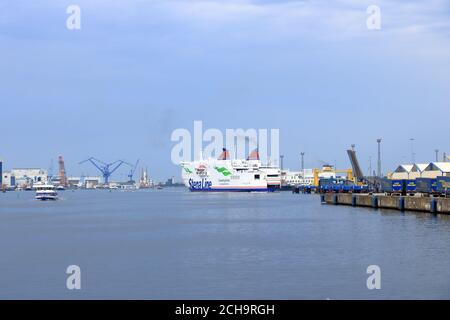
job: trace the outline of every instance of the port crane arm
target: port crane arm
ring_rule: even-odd
[[[97,161],[101,163],[103,163],[103,162],[96,159],[92,157],[83,161],[79,162],[79,164],[82,164],[89,161],[91,163],[99,170],[102,172],[103,172],[105,168],[100,167],[95,161]]]
[[[129,165],[132,166],[132,165],[122,160],[118,160],[114,162],[110,163],[106,163],[97,159],[93,157],[92,157],[80,162],[79,164],[82,164],[86,162],[90,162],[92,164],[103,174],[104,182],[106,184],[108,184],[109,177],[124,163]]]
[[[134,180],[133,179],[134,174],[137,168],[138,164],[140,160],[141,159],[138,159],[135,164],[130,171],[129,175],[128,176],[130,181]]]
[[[117,164],[114,168],[109,171],[110,175],[111,174],[117,170],[121,165],[125,163],[125,164],[133,166],[127,162],[126,162],[122,160],[118,160],[118,161],[112,163],[108,165],[108,167],[113,165],[117,163]]]

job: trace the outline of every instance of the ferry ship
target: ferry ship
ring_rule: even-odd
[[[38,200],[44,201],[51,200],[57,200],[58,198],[57,193],[54,186],[49,184],[42,184],[40,185],[35,185],[34,187],[36,191],[35,199]]]
[[[205,160],[201,159],[197,161],[181,163],[182,171],[182,178],[184,185],[192,191],[207,192],[271,192],[280,189],[281,183],[281,172],[278,167],[269,165],[263,165],[260,160],[258,150],[251,152],[247,159],[230,159],[230,155],[228,150],[224,149],[218,159],[211,159]]]

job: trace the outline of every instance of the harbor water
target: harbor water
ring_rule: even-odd
[[[168,188],[163,190],[147,190],[133,191],[81,190],[60,192],[60,200],[53,202],[35,202],[33,192],[9,192],[0,194],[0,299],[195,299],[450,299],[450,216],[413,213],[346,206],[321,205],[317,195],[295,195],[289,192],[273,193],[191,193],[182,188]],[[67,290],[66,285],[66,267],[77,264],[81,270],[81,290]],[[381,289],[369,290],[367,286],[367,267],[375,264],[381,269]]]

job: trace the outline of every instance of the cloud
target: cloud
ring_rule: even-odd
[[[244,25],[254,26],[254,28],[249,27],[242,31],[254,36],[256,32],[261,31],[280,36],[301,34],[305,35],[331,37],[354,36],[363,36],[367,34],[366,21],[368,15],[365,11],[369,5],[376,4],[381,8],[383,28],[386,33],[413,34],[443,32],[447,35],[449,34],[449,6],[447,1],[441,0],[404,2],[397,0],[368,1],[342,0],[333,2],[320,0],[314,1],[279,1],[245,0],[196,0],[190,1],[171,0],[167,1],[158,1],[157,5],[178,20],[190,23],[201,28],[216,28],[225,27],[238,28]]]
[[[450,33],[450,5],[448,0],[418,0],[414,1],[388,0],[339,0],[335,1],[317,0],[166,0],[145,1],[141,0],[131,0],[124,2],[109,0],[74,0],[82,8],[83,28],[88,28],[96,24],[107,27],[111,30],[122,29],[144,34],[149,30],[177,29],[184,28],[186,32],[196,32],[200,34],[211,34],[216,33],[231,39],[235,38],[277,40],[292,37],[302,37],[321,40],[339,40],[358,37],[366,37],[372,34],[366,27],[367,14],[366,10],[369,5],[377,5],[381,8],[382,28],[381,33],[385,36],[405,36],[430,35],[440,37],[448,41]],[[0,33],[7,34],[9,29],[23,30],[25,25],[33,26],[33,21],[38,23],[35,30],[47,25],[53,28],[56,26],[42,21],[49,18],[56,23],[64,23],[65,14],[65,5],[61,2],[46,0],[37,1],[30,10],[26,2],[19,0],[2,7],[0,14]]]

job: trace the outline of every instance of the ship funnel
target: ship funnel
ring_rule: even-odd
[[[249,155],[247,158],[247,160],[260,160],[259,153],[258,149],[254,149]]]
[[[225,148],[221,149],[223,150],[221,154],[218,159],[219,160],[228,160],[230,159],[230,155],[228,150]]]

